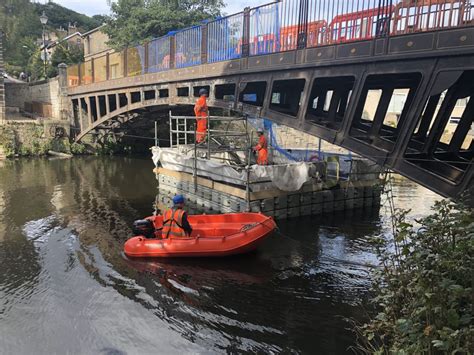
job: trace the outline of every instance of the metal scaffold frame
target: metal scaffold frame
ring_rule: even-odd
[[[207,116],[207,128],[205,140],[201,143],[197,143],[197,118],[194,116],[175,116],[169,110],[170,148],[177,148],[184,146],[187,154],[192,151],[194,160],[193,167],[193,171],[194,189],[197,190],[197,180],[199,167],[197,167],[198,151],[205,149],[206,151],[205,159],[210,160],[220,160],[226,163],[233,163],[233,167],[246,172],[246,182],[245,180],[247,209],[250,211],[250,172],[252,149],[252,135],[248,131],[248,116],[246,115],[235,117],[211,116]],[[232,138],[234,139],[243,138],[243,144],[240,145],[236,144],[228,145],[223,142],[223,138]],[[231,124],[239,121],[243,123],[244,132],[230,129]],[[213,128],[211,123],[227,123],[226,129],[219,129]],[[228,153],[235,158],[231,159],[217,155],[220,153]],[[246,156],[243,162],[239,157],[237,152],[243,152]]]

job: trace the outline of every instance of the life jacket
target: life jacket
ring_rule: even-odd
[[[195,106],[194,107],[195,116],[198,117],[207,117],[207,111],[208,107],[207,104],[207,100],[206,96],[201,96],[196,102]]]
[[[168,209],[163,215],[163,221],[162,238],[177,237],[187,237],[186,233],[182,226],[183,216],[185,212],[183,209]]]
[[[255,146],[255,150],[260,151],[262,149],[267,149],[268,147],[267,141],[264,135],[262,135],[259,137],[259,141],[256,147]]]

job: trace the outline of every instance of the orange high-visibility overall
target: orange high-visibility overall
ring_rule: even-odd
[[[207,126],[207,121],[208,109],[206,97],[207,96],[203,95],[196,101],[194,108],[197,123],[196,132],[196,142],[198,143],[203,142],[206,136]]]
[[[163,215],[163,221],[162,238],[175,237],[186,237],[187,235],[185,231],[182,226],[183,216],[185,212],[183,209],[168,209]]]
[[[258,143],[254,149],[258,152],[257,160],[257,164],[260,165],[268,165],[268,148],[267,141],[264,135],[263,134],[259,137],[259,141]]]

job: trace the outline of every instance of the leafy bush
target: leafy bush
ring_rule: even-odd
[[[382,264],[375,277],[374,291],[376,296],[373,300],[380,311],[369,323],[357,328],[360,338],[358,350],[364,353],[429,354],[437,353],[470,354],[474,348],[473,301],[474,221],[473,210],[463,205],[447,201],[437,202],[431,215],[418,222],[420,226],[415,230],[413,225],[407,222],[407,211],[396,211],[394,242],[388,245],[382,237],[374,240]]]
[[[16,144],[17,139],[16,138],[15,131],[11,128],[6,126],[2,126],[1,128],[0,126],[0,146],[2,146],[5,154],[7,157],[11,157],[15,154]]]
[[[72,154],[77,155],[81,155],[86,153],[86,146],[83,144],[74,142],[74,143],[71,144],[70,149]]]

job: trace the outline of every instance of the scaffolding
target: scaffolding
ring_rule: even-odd
[[[189,147],[193,144],[198,149],[207,151],[207,159],[216,158],[215,154],[220,153],[227,153],[247,152],[250,145],[250,137],[248,131],[248,119],[246,115],[235,117],[207,116],[207,129],[205,142],[201,143],[196,143],[196,129],[197,125],[195,116],[173,116],[170,110],[169,115],[170,139],[170,148],[178,148],[184,146]],[[240,121],[243,124],[240,130],[231,130],[231,125],[236,126]],[[219,124],[219,129],[214,127]],[[231,137],[233,142],[228,142]],[[225,129],[220,129],[226,125]],[[235,144],[240,140],[240,144]]]
[[[170,110],[169,115],[170,148],[181,149],[185,155],[191,154],[193,161],[193,171],[194,189],[197,190],[197,180],[200,170],[197,163],[198,159],[217,160],[229,165],[239,171],[245,171],[246,180],[241,182],[245,185],[246,191],[246,196],[247,208],[250,212],[250,172],[252,153],[252,148],[251,144],[253,134],[249,134],[248,117],[247,115],[233,117],[211,116],[207,116],[207,126],[206,137],[204,141],[200,143],[197,142],[197,118],[194,116],[174,116]],[[155,137],[157,134],[157,129],[155,126]],[[154,145],[158,145],[157,140]]]

